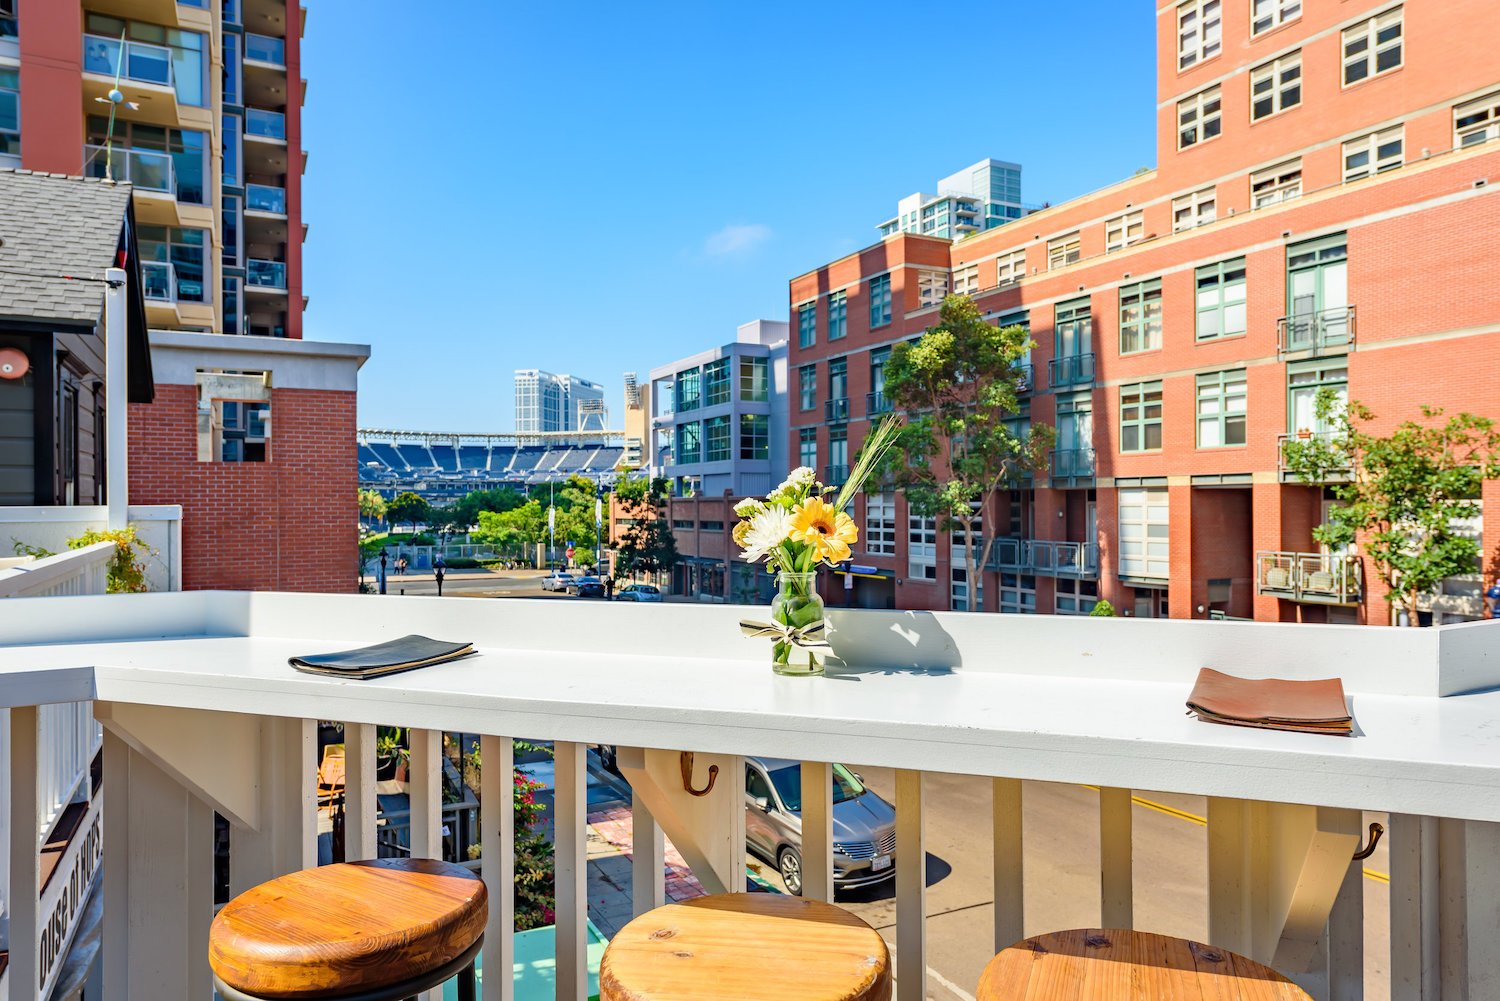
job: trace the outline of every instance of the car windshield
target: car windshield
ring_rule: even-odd
[[[789,811],[801,812],[801,763],[784,766],[771,771],[769,775],[782,802]],[[866,791],[859,779],[845,765],[834,763],[832,767],[833,802],[837,803],[856,798]]]

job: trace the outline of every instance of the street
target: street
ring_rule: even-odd
[[[576,598],[565,593],[542,590],[540,581],[546,572],[537,570],[492,571],[485,569],[446,570],[443,589],[444,596],[484,598],[509,597]],[[436,578],[429,572],[400,575],[390,569],[387,579],[387,593],[391,595],[437,595]],[[378,587],[378,578],[367,574],[363,581],[373,587]]]

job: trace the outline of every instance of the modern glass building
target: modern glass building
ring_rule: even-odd
[[[606,430],[607,410],[604,405],[604,388],[601,384],[566,374],[556,374],[536,369],[517,369],[515,373],[515,428],[517,432],[550,432],[592,430]]]
[[[987,158],[938,181],[937,194],[918,192],[899,200],[897,215],[879,225],[882,238],[898,232],[908,232],[953,239],[992,228],[1022,217],[1026,212],[1021,201],[1021,165]]]

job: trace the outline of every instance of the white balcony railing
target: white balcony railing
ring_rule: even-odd
[[[1208,941],[1278,967],[1321,999],[1372,996],[1494,1001],[1500,954],[1492,945],[1500,887],[1500,676],[1487,623],[1428,629],[833,610],[830,679],[785,679],[770,673],[768,643],[740,636],[738,607],[192,592],[0,602],[0,698],[24,723],[12,733],[11,811],[32,809],[35,705],[92,696],[104,725],[106,788],[132,808],[107,813],[103,949],[105,998],[207,998],[206,929],[212,914],[213,812],[228,819],[232,892],[317,861],[316,721],[342,720],[348,772],[345,839],[351,858],[376,854],[375,724],[411,726],[409,850],[424,857],[444,851],[441,732],[482,734],[480,863],[492,900],[483,956],[485,999],[507,998],[512,956],[511,736],[555,742],[556,997],[581,1000],[586,993],[586,745],[613,744],[634,795],[633,897],[638,911],[663,900],[662,835],[668,837],[708,891],[744,888],[745,754],[804,761],[802,788],[830,790],[830,760],[894,768],[897,844],[894,911],[897,1001],[927,998],[928,944],[925,771],[983,777],[993,791],[993,901],[964,918],[992,923],[997,945],[1043,931],[1025,894],[1048,869],[1049,839],[1020,824],[1033,780],[1098,788],[1083,808],[1099,833],[1097,858],[1067,858],[1088,880],[1078,907],[1116,928],[1137,925],[1153,888],[1133,875],[1161,846],[1132,824],[1134,789],[1207,796],[1204,857],[1172,860],[1171,901]],[[1185,717],[1183,702],[1202,665],[1248,676],[1343,677],[1359,728],[1347,739],[1217,726]],[[296,673],[286,658],[413,633],[473,641],[480,653],[460,662],[358,684]],[[832,813],[803,796],[804,892],[827,898],[832,881]],[[31,1001],[38,968],[31,895],[18,894],[11,904],[10,1001]],[[1361,861],[1364,810],[1385,815],[1390,862],[1381,907],[1366,905]],[[695,751],[695,775],[719,766],[718,784],[702,799],[685,792],[679,752]]]

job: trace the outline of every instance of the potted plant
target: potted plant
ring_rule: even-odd
[[[409,750],[403,745],[404,733],[402,729],[397,727],[381,727],[378,731],[376,741],[376,779],[382,781],[394,779],[401,781],[405,780],[409,755]]]

